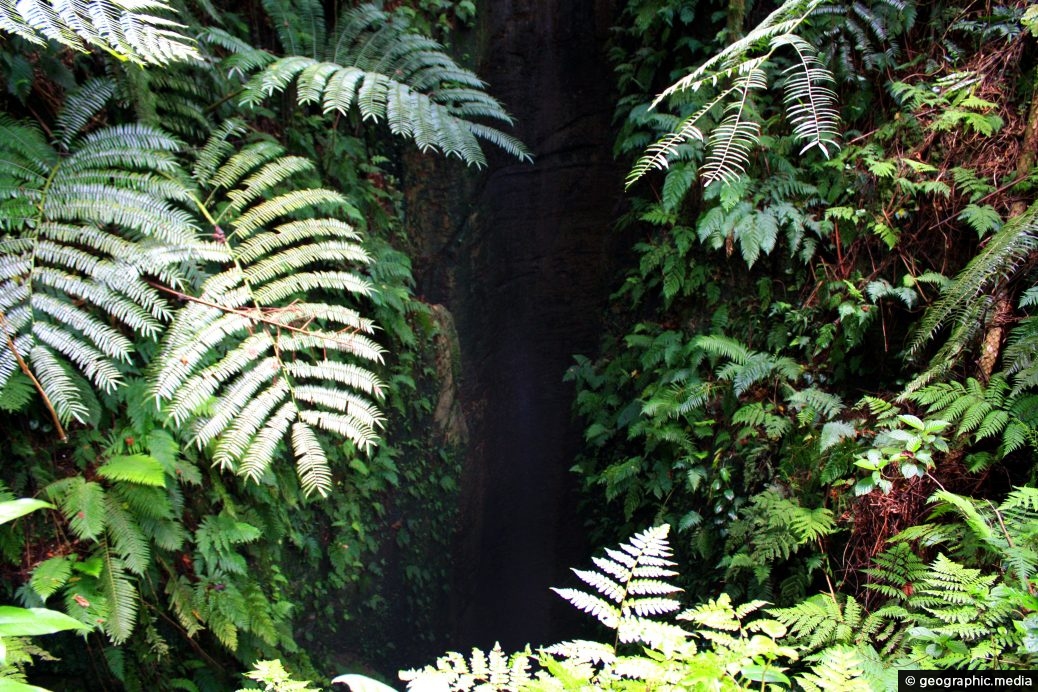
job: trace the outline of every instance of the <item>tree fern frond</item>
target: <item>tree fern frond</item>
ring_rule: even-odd
[[[359,244],[359,235],[343,221],[321,215],[322,210],[349,207],[341,194],[320,188],[293,187],[297,175],[310,169],[309,161],[283,155],[279,146],[259,141],[240,147],[224,146],[238,129],[230,125],[217,132],[201,153],[205,164],[196,167],[210,188],[206,196],[211,218],[228,229],[211,248],[212,258],[224,268],[206,281],[166,332],[154,372],[153,390],[175,422],[194,418],[194,442],[213,446],[214,463],[255,480],[261,479],[281,446],[291,444],[303,490],[324,495],[331,489],[331,474],[318,429],[349,440],[360,450],[368,453],[377,441],[382,418],[374,402],[382,396],[383,384],[361,362],[381,360],[381,348],[366,335],[374,333],[374,324],[350,304],[354,297],[362,298],[373,291],[370,282],[357,273],[336,268],[363,267],[371,260]],[[312,299],[319,295],[336,295],[335,302]]]
[[[681,146],[692,141],[706,142],[705,138],[699,126],[700,120],[733,90],[729,90],[713,100],[699,111],[683,121],[669,133],[649,146],[629,172],[624,185],[629,188],[635,182],[652,169],[665,169],[676,156]]]
[[[367,3],[345,12],[325,52],[329,59],[322,61],[305,51],[280,59],[265,67],[245,85],[241,103],[254,105],[295,81],[299,103],[321,103],[324,112],[346,113],[356,106],[363,120],[386,121],[393,133],[414,141],[421,150],[438,150],[449,156],[454,154],[471,165],[482,166],[486,163],[479,141],[493,144],[524,161],[531,158],[520,141],[482,121],[512,124],[512,119],[497,101],[484,91],[484,84],[475,75],[456,64],[436,42],[410,32],[405,23]]]
[[[773,39],[776,45],[788,45],[794,50],[799,63],[791,66],[785,70],[787,77],[784,83],[784,98],[787,116],[793,126],[794,137],[804,143],[801,154],[812,148],[818,148],[827,159],[838,147],[838,114],[835,106],[836,93],[826,85],[835,82],[832,74],[821,65],[814,47],[804,39],[794,35],[787,34]]]
[[[85,419],[87,409],[79,402],[80,387],[55,359],[61,358],[103,391],[111,391],[122,382],[117,363],[128,361],[133,343],[108,321],[113,318],[146,338],[156,335],[173,309],[147,280],[147,274],[167,281],[176,277],[174,268],[190,257],[195,231],[193,220],[176,205],[186,199],[186,190],[173,176],[177,168],[172,156],[181,144],[158,130],[138,125],[103,128],[79,137],[78,130],[110,93],[105,82],[89,82],[81,99],[70,99],[61,137],[71,150],[61,157],[34,128],[17,127],[5,121],[0,127],[16,130],[19,140],[0,140],[0,178],[10,178],[33,204],[14,215],[0,204],[0,225],[16,232],[19,241],[0,244],[0,304],[13,321],[5,316],[3,352],[16,343],[20,354],[37,373],[44,391],[60,420]],[[0,357],[0,385],[13,373],[6,355]],[[50,168],[42,180],[36,172]]]
[[[571,640],[546,647],[540,651],[550,655],[580,663],[607,664],[613,663],[616,659],[616,652],[614,647],[605,643],[587,640]]]
[[[708,154],[701,170],[705,184],[717,181],[730,184],[736,181],[748,165],[750,152],[759,141],[761,131],[759,122],[751,118],[749,99],[753,90],[763,90],[767,88],[767,80],[764,71],[754,67],[739,77],[735,91],[736,98],[726,108],[726,116],[710,133],[708,141]]]
[[[331,471],[328,465],[326,456],[313,430],[302,421],[296,421],[292,427],[292,438],[293,448],[296,458],[296,465],[302,487],[305,493],[319,492],[331,486]]]
[[[56,120],[55,127],[57,138],[63,148],[68,148],[72,141],[82,130],[85,125],[104,107],[115,92],[115,82],[105,78],[91,78],[69,94],[63,107]]]
[[[649,108],[655,108],[663,101],[683,91],[695,92],[705,88],[720,89],[720,93],[708,102],[706,108],[683,122],[678,132],[666,135],[650,148],[628,175],[626,183],[628,187],[652,168],[664,168],[679,146],[693,137],[702,139],[697,123],[714,106],[725,103],[725,118],[708,134],[707,159],[701,173],[706,184],[716,181],[731,183],[741,176],[749,160],[750,151],[760,140],[760,124],[748,116],[748,101],[751,90],[766,89],[768,68],[774,53],[783,46],[791,46],[799,59],[786,74],[786,102],[795,137],[805,142],[804,152],[817,146],[828,156],[829,148],[835,148],[836,116],[831,92],[823,84],[833,80],[821,64],[813,47],[794,33],[823,0],[795,0],[783,4],[756,27],[658,95]]]
[[[40,0],[4,0],[0,5],[0,29],[39,45],[45,45],[48,39],[79,51],[85,51],[88,46],[96,46],[120,58],[136,62],[163,65],[178,61],[200,59],[194,40],[178,32],[185,26],[167,18],[173,11],[164,0],[136,0],[132,2],[109,0],[88,0],[80,2],[47,3]]]
[[[64,421],[72,420],[85,421],[89,419],[89,410],[80,399],[81,391],[70,368],[51,351],[38,343],[28,350],[28,363],[39,382],[44,394],[54,406],[59,420]],[[20,344],[16,344],[16,349],[20,351]]]

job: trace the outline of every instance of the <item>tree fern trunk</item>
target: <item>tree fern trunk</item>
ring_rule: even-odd
[[[984,383],[988,382],[1002,351],[1006,325],[1012,321],[1014,313],[1012,304],[1004,291],[1000,291],[996,298],[989,326],[984,336],[982,350],[978,365],[978,376]],[[1032,94],[1016,169],[1016,178],[1021,179],[1030,172],[1038,155],[1038,69],[1032,74]],[[1018,216],[1026,211],[1027,205],[1023,200],[1016,200],[1010,208],[1010,218]]]
[[[733,42],[742,37],[746,14],[746,0],[729,0],[728,7],[728,13],[726,26],[727,38],[728,42]]]

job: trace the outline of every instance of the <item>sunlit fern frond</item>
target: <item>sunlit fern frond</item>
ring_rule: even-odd
[[[713,182],[732,183],[739,179],[749,162],[750,151],[759,143],[761,130],[760,124],[752,115],[751,95],[753,91],[767,89],[767,80],[764,71],[758,68],[752,68],[740,77],[734,92],[735,98],[725,107],[725,116],[709,135],[707,157],[701,171],[705,185]]]
[[[44,0],[0,0],[0,29],[42,46],[50,40],[80,51],[86,51],[90,45],[100,48],[121,59],[141,63],[164,65],[177,61],[199,59],[194,40],[180,32],[185,26],[171,19],[174,15],[170,5],[162,0],[75,0],[60,2],[48,2]]]
[[[818,148],[828,158],[837,148],[839,117],[836,107],[836,93],[828,86],[834,82],[833,76],[820,62],[815,48],[804,39],[794,35],[784,35],[774,39],[777,44],[790,45],[796,56],[796,62],[784,71],[787,76],[784,82],[784,100],[787,117],[793,126],[794,137],[803,144],[801,154],[812,148]]]
[[[651,645],[666,634],[652,626],[652,617],[674,612],[681,606],[671,596],[681,590],[668,583],[667,579],[677,574],[670,568],[675,564],[669,559],[672,555],[667,537],[669,525],[660,525],[637,534],[617,549],[607,549],[605,557],[593,558],[597,570],[572,570],[582,581],[593,588],[597,595],[577,589],[567,588],[553,590],[577,608],[592,615],[608,628],[617,631],[618,640],[626,643],[637,641]]]
[[[856,648],[842,645],[828,648],[812,659],[811,672],[805,672],[796,678],[799,687],[806,692],[819,692],[837,690],[844,692],[868,692],[874,688],[866,673],[866,663],[864,657]]]
[[[720,81],[730,79],[742,71],[751,52],[766,49],[765,58],[775,50],[774,40],[778,37],[793,34],[818,6],[822,4],[824,0],[795,0],[783,4],[743,37],[729,45],[722,51],[663,91],[653,102],[653,108],[672,95],[682,91],[697,91],[705,86],[716,86]]]
[[[625,183],[627,188],[651,170],[668,168],[684,146],[693,142],[706,142],[702,127],[702,122],[709,112],[721,103],[734,91],[735,87],[730,87],[683,121],[672,131],[648,147],[629,172]]]
[[[660,93],[652,103],[652,108],[681,93],[716,89],[717,95],[708,101],[705,109],[683,121],[679,129],[667,135],[650,147],[633,168],[626,180],[628,187],[650,170],[665,167],[682,144],[704,136],[699,124],[708,111],[722,105],[725,116],[707,135],[707,159],[701,171],[705,184],[717,181],[728,183],[740,178],[749,162],[750,151],[760,142],[760,124],[750,114],[750,96],[753,91],[765,89],[776,51],[784,47],[792,48],[796,59],[786,71],[785,102],[795,138],[804,143],[803,152],[816,147],[825,155],[836,149],[837,123],[833,92],[827,85],[833,78],[818,59],[816,50],[796,33],[823,0],[793,0],[782,5],[745,36],[739,39]]]
[[[401,671],[399,677],[408,684],[408,690],[480,690],[484,692],[500,692],[530,689],[535,680],[530,670],[532,655],[528,647],[523,651],[508,656],[502,651],[498,643],[487,653],[474,647],[468,658],[457,652],[450,652],[438,658],[434,665],[429,665],[423,668]],[[379,692],[389,688],[356,675],[338,676],[333,682],[348,683],[353,689]]]
[[[393,133],[413,140],[422,151],[437,150],[479,167],[487,163],[479,142],[489,142],[521,160],[531,159],[521,141],[487,123],[511,125],[513,120],[495,99],[485,92],[485,84],[470,71],[458,66],[435,41],[409,31],[407,24],[371,5],[363,5],[345,13],[324,51],[324,60],[306,55],[292,55],[276,60],[252,78],[245,86],[241,103],[255,105],[294,82],[299,102],[319,104],[325,113],[348,113],[356,106],[363,120],[386,121]]]
[[[134,345],[118,324],[144,337],[155,337],[171,315],[171,306],[148,281],[148,276],[172,281],[168,267],[183,260],[196,232],[192,220],[177,204],[187,200],[187,190],[170,175],[177,169],[174,154],[180,143],[162,132],[140,125],[115,126],[79,135],[73,130],[90,108],[70,98],[81,113],[64,118],[60,140],[69,144],[65,154],[52,147],[38,128],[0,117],[0,227],[9,233],[0,242],[0,387],[18,370],[29,371],[61,421],[86,420],[89,412],[83,400],[84,378],[101,391],[111,391],[121,383],[119,363],[128,361]]]
[[[359,451],[368,452],[376,444],[382,417],[375,402],[382,397],[383,385],[365,364],[381,361],[382,350],[370,336],[376,327],[352,305],[373,290],[367,280],[356,271],[369,261],[353,228],[335,216],[354,213],[346,198],[331,190],[301,186],[295,182],[313,168],[308,160],[284,155],[280,147],[262,139],[242,145],[233,138],[240,128],[232,125],[220,130],[201,151],[195,173],[201,185],[198,203],[212,227],[213,241],[205,247],[210,261],[221,267],[182,308],[165,336],[154,374],[154,391],[171,418],[179,424],[193,420],[195,440],[200,446],[212,445],[214,462],[254,480],[261,478],[284,445],[291,447],[304,491],[325,495],[331,490],[331,471],[317,429],[351,441]]]

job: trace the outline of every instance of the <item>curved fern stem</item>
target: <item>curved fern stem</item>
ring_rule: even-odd
[[[297,327],[263,317],[259,307],[254,310],[247,310],[237,309],[182,292],[170,287],[154,282],[148,282],[152,287],[185,301],[195,303],[231,314],[235,314],[277,329],[282,329],[310,337],[318,336],[319,340],[343,346],[348,346],[350,342],[346,340],[338,340],[323,334],[316,335],[313,331],[304,327]],[[361,331],[355,328],[349,332],[355,334]],[[2,313],[0,313],[0,320],[2,320]]]
[[[47,395],[43,387],[19,352],[7,327],[7,323],[4,314],[0,310],[0,328],[3,332],[9,348],[13,354],[21,370],[30,380],[42,399],[51,416],[54,425],[60,440],[64,442],[68,440],[67,435],[53,404]]]

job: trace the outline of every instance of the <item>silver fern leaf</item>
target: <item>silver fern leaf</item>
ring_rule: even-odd
[[[731,183],[741,177],[761,136],[760,125],[750,114],[752,91],[767,89],[767,76],[774,54],[783,47],[791,48],[797,60],[785,71],[785,104],[794,137],[804,144],[801,154],[815,147],[827,157],[838,148],[838,120],[834,92],[827,85],[834,80],[819,59],[815,47],[794,33],[825,0],[793,0],[783,4],[743,38],[736,41],[663,91],[653,102],[652,108],[679,92],[720,89],[699,111],[682,121],[680,126],[649,147],[629,173],[626,183],[628,187],[651,170],[666,168],[688,142],[706,140],[707,158],[702,170],[704,183]],[[701,129],[709,114],[720,106],[724,107],[724,117],[706,137]]]
[[[195,199],[213,228],[213,241],[206,244],[207,258],[223,268],[203,284],[196,295],[183,295],[188,304],[180,311],[165,335],[154,373],[154,392],[176,424],[193,421],[194,439],[199,446],[212,445],[214,463],[257,481],[264,475],[283,444],[291,446],[303,490],[326,495],[332,486],[331,471],[317,429],[350,440],[360,452],[368,452],[376,444],[382,417],[375,402],[382,397],[383,384],[362,364],[381,361],[383,351],[370,336],[376,327],[349,303],[348,295],[364,298],[374,289],[356,270],[370,261],[350,225],[321,213],[322,209],[352,210],[346,198],[328,189],[292,187],[292,178],[313,168],[308,160],[283,155],[281,148],[263,140],[240,147],[227,145],[241,128],[223,127],[202,150],[194,172],[203,185]]]
[[[479,167],[487,164],[479,141],[489,142],[521,160],[532,160],[521,141],[481,121],[512,125],[513,120],[495,99],[485,92],[485,85],[474,73],[457,65],[434,40],[409,31],[406,23],[371,5],[362,5],[345,13],[323,51],[323,61],[317,46],[303,48],[312,55],[289,55],[268,65],[245,85],[241,103],[254,106],[295,81],[298,102],[319,104],[325,113],[348,113],[356,106],[363,120],[386,121],[393,133],[412,140],[422,151],[437,150]]]
[[[48,143],[40,129],[0,117],[0,227],[12,233],[0,242],[0,387],[19,369],[31,377],[61,423],[89,418],[84,399],[85,384],[110,392],[122,382],[119,364],[129,359],[134,343],[109,321],[116,320],[144,338],[155,337],[173,310],[147,278],[175,279],[168,267],[187,258],[187,249],[194,241],[195,227],[191,217],[175,205],[186,200],[186,190],[168,176],[177,166],[174,155],[181,144],[162,132],[138,125],[111,127],[80,136],[76,130],[99,105],[94,95],[109,93],[102,84],[87,83],[88,96],[72,99],[58,137],[70,150],[64,155]]]
[[[170,18],[176,15],[170,5],[162,0],[74,0],[50,3],[45,0],[0,0],[0,29],[39,45],[44,45],[50,40],[80,51],[86,51],[89,46],[97,47],[122,59],[142,63],[165,65],[176,61],[200,59],[194,40],[179,32],[186,27]]]

